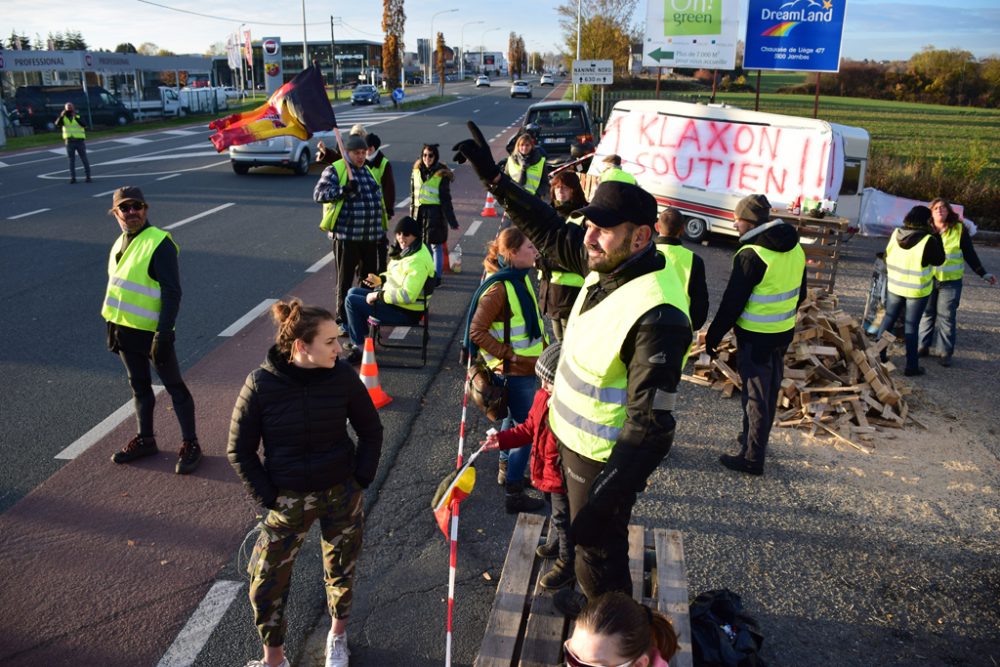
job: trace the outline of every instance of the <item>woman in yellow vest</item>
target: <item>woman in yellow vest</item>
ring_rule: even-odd
[[[561,341],[574,302],[583,284],[583,276],[566,270],[547,257],[539,257],[539,298],[541,313],[551,320],[553,333],[556,339]],[[571,215],[586,206],[587,202],[577,173],[564,169],[552,177],[550,186],[552,206],[564,220],[571,220]],[[572,219],[582,223],[582,219]]]
[[[493,371],[505,379],[508,390],[509,419],[521,424],[527,419],[538,385],[534,364],[548,342],[537,299],[531,284],[530,273],[538,254],[534,246],[520,230],[509,227],[487,245],[487,255],[484,261],[487,277],[473,296],[466,322],[464,348],[474,355],[478,352]],[[510,451],[506,467],[502,461],[499,482],[506,485],[506,512],[513,513],[537,510],[543,506],[543,501],[525,495],[523,477],[529,458],[531,444]]]
[[[448,228],[457,229],[458,223],[454,211],[449,187],[454,178],[454,173],[439,159],[438,144],[423,144],[421,156],[414,164],[411,174],[411,194],[410,215],[422,225],[422,240],[431,250],[435,265],[436,283],[440,285],[443,272],[444,250],[441,245],[448,241]]]
[[[935,198],[930,204],[935,233],[942,239],[945,255],[945,262],[933,272],[933,287],[919,327],[919,356],[928,356],[934,349],[940,356],[939,361],[942,366],[950,366],[955,345],[956,327],[956,315],[961,296],[965,262],[969,265],[978,275],[991,285],[997,285],[996,277],[984,269],[974,248],[971,236],[957,214],[944,198]]]
[[[536,136],[537,128],[524,128],[516,137],[510,156],[498,163],[498,168],[526,190],[544,200],[549,198],[549,180],[548,176],[549,168],[544,152],[538,148]]]
[[[904,313],[904,333],[906,352],[905,376],[915,376],[925,374],[918,361],[918,333],[920,321],[932,290],[933,266],[944,264],[945,254],[941,238],[933,233],[930,223],[932,217],[931,210],[925,206],[915,206],[904,217],[902,229],[893,230],[886,249],[887,289],[885,313],[876,335],[876,339],[894,326],[896,321]],[[883,350],[881,355],[883,362],[888,360],[887,350]]]

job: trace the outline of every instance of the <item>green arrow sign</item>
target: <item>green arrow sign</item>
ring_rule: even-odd
[[[650,58],[658,61],[665,60],[674,60],[674,52],[669,52],[663,51],[659,48],[658,48],[646,55]]]

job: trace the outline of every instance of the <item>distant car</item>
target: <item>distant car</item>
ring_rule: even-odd
[[[490,87],[490,81],[489,76],[481,75],[477,78],[475,83],[476,87]]]
[[[518,96],[523,96],[527,98],[532,98],[532,89],[531,84],[523,80],[515,80],[512,84],[510,90],[510,97],[514,98]]]
[[[546,73],[541,76],[539,85],[542,86],[548,85],[549,86],[554,86],[554,77],[550,74]]]
[[[227,99],[240,98],[246,97],[246,91],[241,91],[232,86],[224,86],[223,88],[225,95]]]
[[[230,147],[229,152],[232,169],[237,175],[246,175],[251,167],[270,166],[288,168],[298,175],[307,175],[313,159],[317,151],[317,143],[322,140],[328,146],[336,146],[336,135],[332,132],[317,132],[307,142],[291,136],[283,136]]]
[[[364,104],[380,104],[380,96],[378,90],[374,85],[367,84],[363,84],[357,86],[351,94],[351,105]]]
[[[593,126],[588,107],[584,102],[560,101],[536,103],[530,106],[524,118],[523,127],[535,124],[539,144],[548,156],[550,162],[557,164],[570,158],[572,144],[586,144],[594,142]]]
[[[422,76],[413,76],[407,80],[407,84],[418,85],[423,85],[423,80]]]

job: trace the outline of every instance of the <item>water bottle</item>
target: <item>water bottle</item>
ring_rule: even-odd
[[[456,245],[450,255],[450,261],[451,271],[454,273],[460,273],[462,266],[462,251],[460,245]]]

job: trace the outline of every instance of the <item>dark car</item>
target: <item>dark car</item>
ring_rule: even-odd
[[[81,87],[71,86],[21,86],[16,89],[14,99],[22,124],[30,125],[37,130],[55,129],[54,122],[63,109],[66,103],[73,103],[84,122],[91,122],[95,125],[123,125],[133,121],[132,114],[115,95],[99,86],[90,86],[85,93]]]
[[[353,90],[351,97],[351,105],[364,104],[380,104],[380,95],[377,88],[373,85],[369,84],[360,84]]]
[[[581,144],[594,142],[593,127],[588,106],[582,102],[560,101],[538,103],[529,107],[524,119],[523,126],[533,125],[537,126],[538,145],[543,148],[551,163],[564,162],[570,158],[571,147],[574,143]]]

